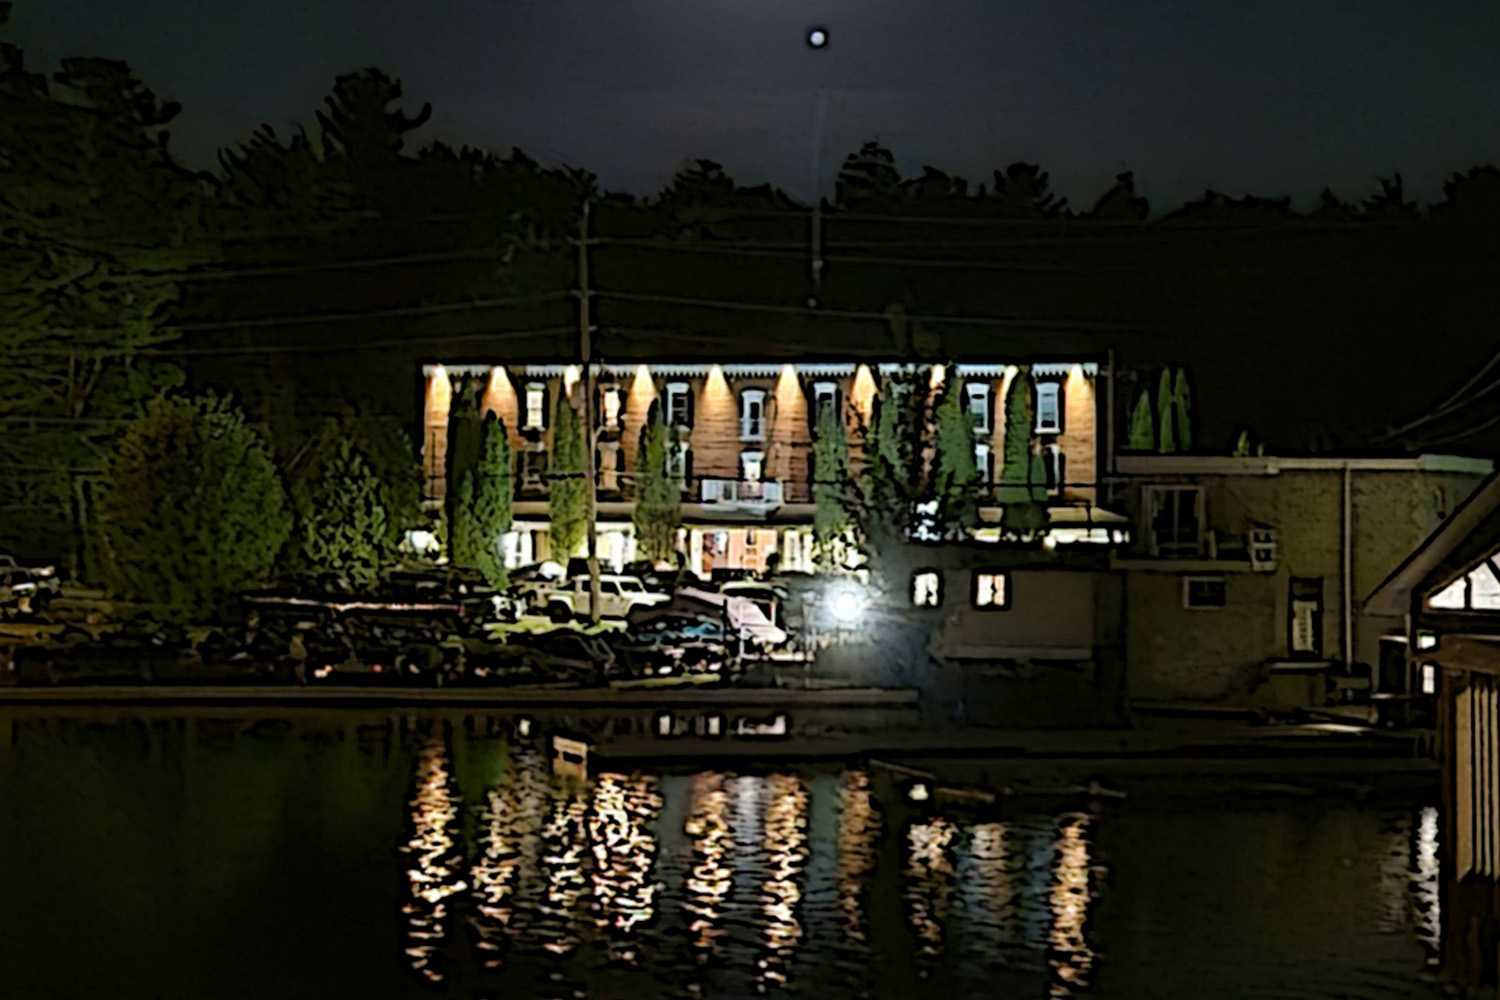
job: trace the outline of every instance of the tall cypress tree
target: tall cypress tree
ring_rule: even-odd
[[[652,403],[641,436],[635,479],[635,502],[633,516],[638,556],[653,562],[672,561],[676,554],[677,535],[680,524],[680,487],[668,474],[668,429],[661,417],[660,404],[659,400]]]
[[[492,586],[503,589],[508,577],[499,540],[512,527],[514,483],[511,446],[504,424],[491,412],[485,417],[482,434],[482,456],[478,464],[466,475],[460,490],[460,502],[465,524],[457,534],[463,545],[463,553],[455,552],[455,561],[478,568]]]
[[[978,489],[981,477],[975,461],[973,422],[964,405],[963,383],[960,378],[951,375],[946,384],[946,390],[937,409],[937,442],[934,490],[940,503],[938,521],[944,534],[951,537],[967,537],[978,525]]]
[[[1155,436],[1152,418],[1150,392],[1143,389],[1138,398],[1132,414],[1127,448],[1132,451],[1153,451],[1155,446]]]
[[[1171,370],[1164,368],[1161,373],[1157,395],[1158,425],[1159,436],[1157,450],[1162,454],[1170,454],[1178,451],[1174,431],[1174,421],[1175,403]]]
[[[1013,378],[1005,399],[1006,418],[1003,445],[1003,464],[1000,482],[999,499],[1002,504],[1024,503],[1032,499],[1029,485],[1033,473],[1031,441],[1033,434],[1034,416],[1031,396],[1032,388],[1029,367],[1023,365]]]
[[[1191,402],[1190,391],[1185,369],[1177,368],[1173,401],[1177,421],[1178,441],[1183,451],[1192,451]]]
[[[565,564],[584,544],[587,528],[587,491],[593,484],[585,482],[585,446],[582,424],[578,412],[565,394],[559,393],[555,409],[553,429],[552,468],[549,491],[550,534],[553,560]]]
[[[815,506],[813,529],[815,554],[820,563],[826,566],[832,561],[834,542],[846,536],[851,526],[851,519],[846,505],[852,488],[848,437],[843,421],[832,402],[825,402],[819,412],[814,451],[814,472],[813,495]]]

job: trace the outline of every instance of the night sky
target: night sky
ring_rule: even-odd
[[[1291,195],[1304,206],[1326,185],[1354,200],[1374,190],[1374,178],[1400,169],[1418,198],[1436,199],[1446,173],[1500,157],[1500,4],[1435,0],[1261,0],[1240,4],[1055,0],[293,0],[221,3],[198,0],[20,0],[11,29],[33,69],[52,69],[63,55],[86,54],[128,59],[161,95],[187,105],[174,131],[175,148],[192,165],[211,165],[217,147],[244,137],[259,123],[306,123],[338,73],[375,64],[402,77],[411,109],[431,101],[436,114],[420,136],[497,149],[519,146],[540,160],[588,167],[608,189],[651,194],[690,156],[718,159],[746,184],[769,180],[803,198],[812,192],[819,149],[826,193],[842,155],[873,136],[893,148],[907,173],[931,163],[980,183],[995,166],[1021,158],[1042,163],[1060,192],[1085,208],[1121,170],[1131,169],[1156,210],[1170,209],[1210,186],[1231,194]],[[830,47],[812,51],[803,40],[810,26],[827,25]],[[818,94],[824,94],[826,127],[818,141]]]

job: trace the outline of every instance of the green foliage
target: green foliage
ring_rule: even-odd
[[[1251,454],[1251,447],[1250,434],[1248,430],[1242,430],[1239,434],[1233,454],[1234,457],[1249,457]]]
[[[925,382],[910,373],[888,375],[874,406],[872,426],[865,431],[864,467],[859,478],[859,494],[856,519],[872,558],[879,558],[913,529],[917,505],[932,499],[924,468],[927,424]]]
[[[299,532],[303,556],[308,566],[319,572],[333,574],[364,591],[374,586],[397,555],[400,533],[393,528],[393,521],[383,501],[382,484],[370,462],[364,457],[350,438],[340,439],[330,460],[323,467],[319,476],[302,490],[298,498]]]
[[[1005,505],[1003,513],[1003,526],[1008,533],[1016,537],[1028,540],[1034,538],[1045,529],[1048,523],[1048,511],[1044,504],[1031,500]]]
[[[582,423],[576,407],[559,392],[554,415],[551,471],[549,498],[550,535],[554,559],[562,564],[579,551],[586,540],[588,491],[592,484],[585,482],[585,444]]]
[[[934,491],[939,502],[938,521],[941,530],[946,537],[966,537],[979,525],[978,496],[981,474],[975,463],[973,421],[966,409],[962,380],[953,374],[946,379],[943,397],[937,408],[936,463],[934,478]]]
[[[1191,398],[1186,369],[1179,368],[1176,373],[1173,397],[1173,404],[1179,443],[1183,451],[1192,451]]]
[[[874,141],[865,143],[857,152],[849,154],[839,172],[836,183],[836,202],[840,208],[862,211],[889,211],[901,200],[901,177],[895,165],[894,153]]]
[[[1152,451],[1155,446],[1155,437],[1150,394],[1149,390],[1142,390],[1138,398],[1132,414],[1127,448],[1132,451]]]
[[[143,415],[127,426],[107,464],[106,484],[101,504],[102,546],[110,589],[122,598],[150,604],[169,617],[188,619],[211,613],[229,594],[265,579],[293,526],[284,490],[268,445],[227,400],[210,394],[195,398],[159,398],[150,402]]]
[[[1174,399],[1171,369],[1162,369],[1157,392],[1158,426],[1159,434],[1157,442],[1157,451],[1162,454],[1170,454],[1178,451],[1174,431]]]
[[[1032,460],[1033,452],[1032,443],[1035,420],[1032,399],[1032,384],[1030,366],[1022,366],[1012,379],[1005,400],[1005,423],[1003,445],[1003,461],[998,498],[1002,504],[1024,503],[1031,499],[1030,485],[1033,467]]]
[[[449,558],[452,565],[475,567],[480,558],[481,543],[478,524],[474,512],[476,487],[474,470],[464,473],[458,488],[450,495],[449,542]]]
[[[349,408],[339,418],[327,418],[287,462],[286,470],[298,526],[283,568],[291,574],[335,572],[344,574],[351,582],[372,582],[357,566],[366,563],[383,568],[395,561],[406,532],[425,525],[421,504],[422,473],[408,436],[394,419],[366,415]],[[363,510],[378,508],[381,515],[377,520],[362,513],[362,530],[375,532],[360,545],[356,559],[336,522],[345,515],[341,493],[350,490],[363,491],[367,484],[375,493]],[[354,576],[343,572],[345,567],[354,567]]]
[[[503,588],[508,581],[499,539],[512,528],[513,520],[514,477],[513,459],[509,436],[504,424],[492,413],[485,418],[483,430],[483,457],[475,473],[477,484],[471,488],[473,520],[477,541],[474,564],[493,587]]]
[[[832,561],[835,544],[847,540],[852,524],[846,504],[855,489],[851,479],[849,444],[843,419],[831,402],[825,402],[819,412],[814,447],[814,473],[813,496],[815,506],[813,528],[815,553],[819,563],[827,567]]]
[[[668,475],[667,464],[669,432],[662,419],[659,402],[653,402],[642,432],[638,453],[633,518],[638,557],[655,562],[669,562],[675,559],[680,516],[680,488]]]

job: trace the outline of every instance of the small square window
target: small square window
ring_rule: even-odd
[[[1225,607],[1227,603],[1226,581],[1219,577],[1188,577],[1183,579],[1183,607],[1189,609],[1217,609]]]
[[[1008,573],[1001,571],[976,571],[973,576],[973,606],[978,609],[995,610],[1002,610],[1009,607],[1009,598]]]
[[[937,570],[925,570],[914,573],[912,581],[912,606],[917,607],[937,608],[941,606],[942,600],[942,576]]]

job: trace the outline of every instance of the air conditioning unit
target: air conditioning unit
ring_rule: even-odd
[[[1279,533],[1277,529],[1265,526],[1253,526],[1250,532],[1249,554],[1252,572],[1276,572],[1279,560]]]

